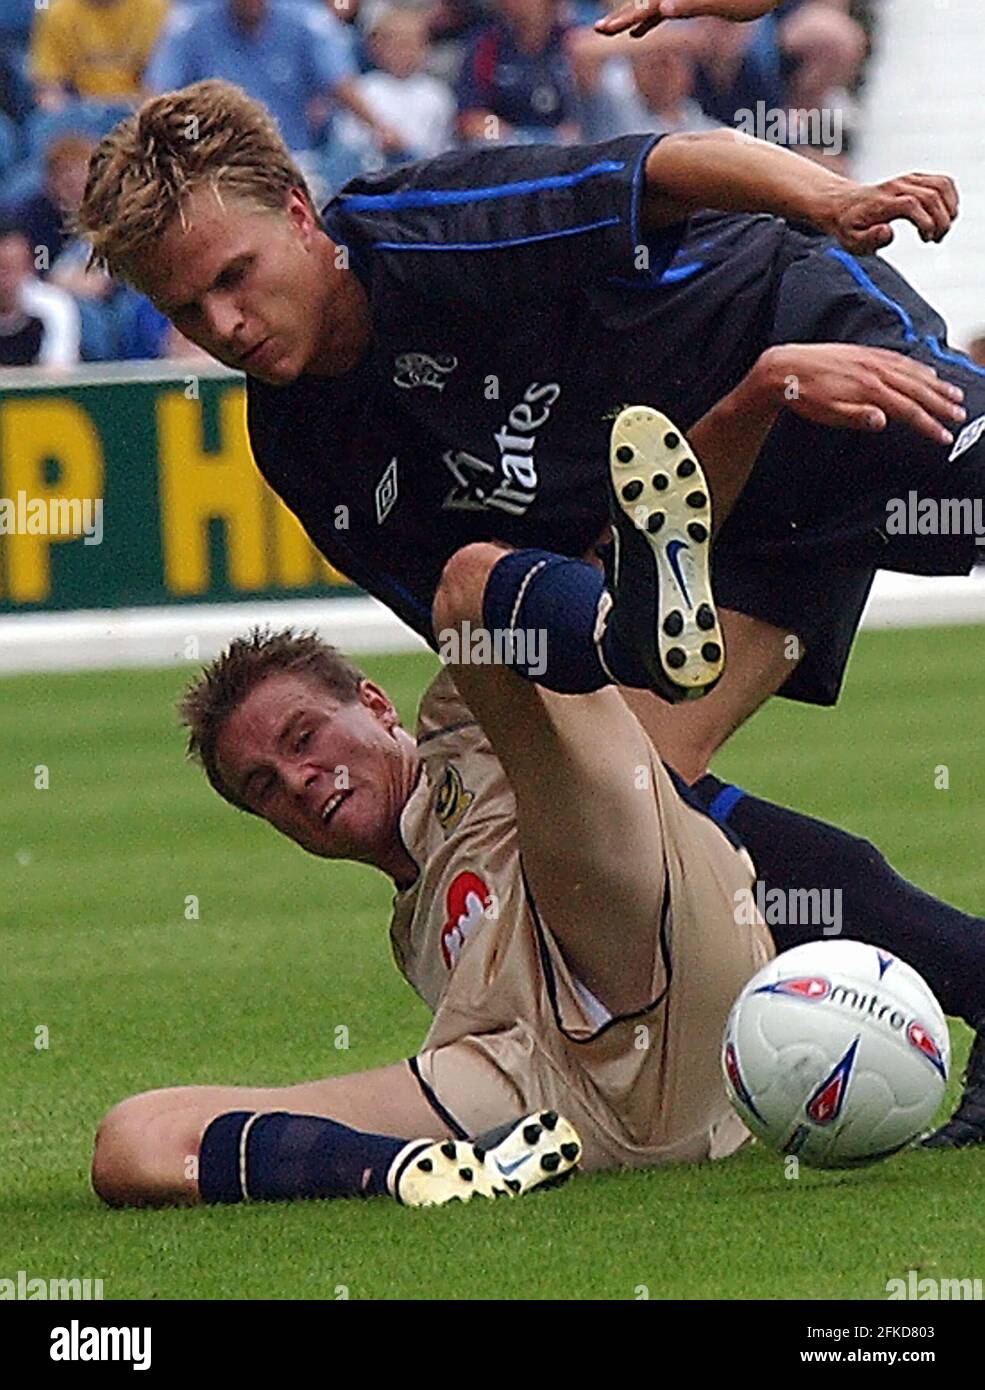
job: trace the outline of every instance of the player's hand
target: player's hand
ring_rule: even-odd
[[[776,9],[781,0],[630,0],[597,22],[594,28],[600,33],[614,35],[629,31],[633,37],[642,38],[664,20],[700,17],[716,17],[734,21],[746,21],[758,18]]]
[[[870,254],[890,244],[894,237],[891,221],[904,220],[915,226],[923,240],[938,242],[946,235],[958,214],[958,196],[955,184],[948,176],[912,173],[875,185],[865,186],[849,181],[825,195],[827,205],[812,219],[824,230],[836,238],[844,248],[858,254]]]
[[[754,391],[778,409],[786,408],[809,420],[830,427],[882,432],[891,420],[900,421],[942,446],[954,442],[951,430],[966,419],[961,389],[943,380],[932,368],[892,351],[853,344],[829,344],[788,344],[770,348],[761,356],[751,375]]]

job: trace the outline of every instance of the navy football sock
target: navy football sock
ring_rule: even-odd
[[[602,573],[589,563],[537,549],[507,552],[490,571],[483,596],[483,623],[513,670],[559,693],[587,693],[612,683],[647,688],[649,680],[632,655],[621,649],[606,624],[609,601]],[[512,632],[513,641],[504,640]]]
[[[415,1141],[412,1151],[407,1140],[361,1132],[325,1118],[281,1112],[261,1113],[238,1111],[219,1115],[205,1130],[199,1153],[199,1190],[203,1201],[209,1203],[306,1198],[330,1198],[381,1195],[387,1193],[387,1176],[396,1156],[406,1149],[409,1155],[430,1141]]]
[[[690,789],[713,818],[733,829],[748,849],[757,867],[759,898],[769,904],[768,890],[841,890],[839,935],[887,949],[912,966],[928,981],[946,1014],[960,1017],[976,1028],[985,1018],[985,922],[935,898],[901,877],[871,843],[813,818],[754,797],[707,774]],[[826,939],[824,921],[769,923],[778,951],[815,939]]]

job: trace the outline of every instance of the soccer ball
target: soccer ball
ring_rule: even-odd
[[[723,1038],[723,1067],[730,1100],[749,1129],[769,1147],[818,1168],[846,1167],[875,1162],[906,1146],[930,1124],[943,1096],[949,1067],[949,1036],[944,1016],[930,988],[916,971],[887,952],[854,940],[813,942],[784,952],[749,980],[733,1006]]]

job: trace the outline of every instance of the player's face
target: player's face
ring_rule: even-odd
[[[399,818],[417,774],[412,741],[400,730],[397,714],[385,693],[368,681],[362,682],[358,700],[344,704],[314,681],[289,673],[276,673],[265,678],[227,718],[217,739],[216,752],[222,776],[240,801],[309,852],[323,857],[351,859],[383,866],[391,860],[399,840]]]
[[[203,186],[191,192],[185,205],[185,225],[176,217],[153,249],[129,268],[137,285],[186,337],[220,361],[276,386],[295,381],[316,354],[330,288],[320,244],[326,242],[299,190],[292,190],[284,211],[264,209],[249,201],[224,195],[221,204],[213,191]]]

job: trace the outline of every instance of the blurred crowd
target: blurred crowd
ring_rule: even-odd
[[[635,131],[695,131],[731,124],[846,169],[850,158],[853,103],[870,45],[870,0],[783,0],[776,13],[744,26],[711,19],[665,24],[645,40],[602,38],[591,26],[610,6],[595,0],[0,0],[0,366],[194,355],[196,351],[138,293],[86,268],[86,253],[64,228],[82,198],[89,155],[99,137],[149,95],[212,76],[234,81],[269,108],[320,202],[354,176],[471,143],[596,141]]]

